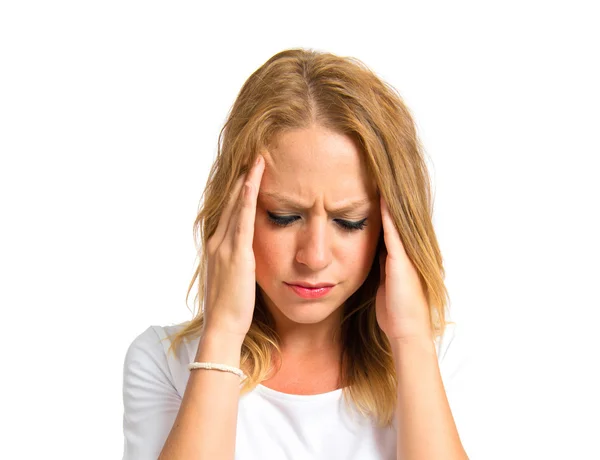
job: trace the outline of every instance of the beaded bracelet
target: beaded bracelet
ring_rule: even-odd
[[[231,366],[220,364],[208,362],[191,362],[188,366],[188,370],[199,369],[206,369],[213,370],[211,369],[222,371],[229,372],[233,373],[237,375],[242,379],[248,378],[241,369]]]

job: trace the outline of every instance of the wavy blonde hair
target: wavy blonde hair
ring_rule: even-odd
[[[429,305],[433,339],[441,335],[446,325],[445,312],[448,302],[442,258],[432,223],[433,206],[427,167],[411,114],[395,89],[380,79],[361,60],[308,49],[288,49],[274,55],[252,74],[243,85],[220,133],[217,156],[210,172],[194,226],[194,239],[200,260],[189,286],[186,301],[194,284],[198,281],[197,305],[202,306],[204,301],[207,263],[206,242],[216,230],[220,217],[237,178],[246,173],[260,151],[270,145],[275,135],[284,131],[319,125],[357,140],[366,158],[367,165],[379,191],[387,202],[408,256],[417,269]],[[390,426],[396,409],[396,375],[389,341],[378,325],[375,312],[375,297],[379,280],[379,265],[377,255],[367,279],[343,306],[341,336],[343,351],[340,362],[341,379],[345,401],[351,399],[361,414],[374,418],[378,426]],[[240,366],[248,377],[241,388],[241,396],[269,377],[275,353],[281,353],[272,315],[265,306],[258,287],[252,323],[242,345]],[[195,317],[171,338],[171,350],[175,350],[183,341],[199,337],[204,327],[203,309],[199,307]]]

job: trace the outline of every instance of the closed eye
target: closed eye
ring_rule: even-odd
[[[271,222],[278,226],[283,227],[287,227],[300,218],[299,216],[283,216],[277,215],[267,211],[268,217]],[[343,229],[349,231],[359,230],[363,230],[366,225],[367,217],[359,221],[351,221],[339,219],[335,219],[335,222]]]

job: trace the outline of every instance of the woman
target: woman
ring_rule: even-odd
[[[201,259],[187,294],[198,279],[200,313],[191,321],[172,327],[152,326],[134,340],[126,355],[124,374],[124,407],[125,459],[419,459],[467,459],[455,425],[440,372],[446,360],[452,373],[454,326],[446,321],[447,295],[441,256],[431,220],[432,207],[428,174],[412,117],[397,93],[358,60],[310,50],[292,49],[275,54],[245,82],[223,129],[218,155],[212,168],[194,228],[201,231]]]

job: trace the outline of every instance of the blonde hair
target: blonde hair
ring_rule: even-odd
[[[237,178],[246,173],[260,151],[269,146],[275,135],[285,131],[318,125],[354,138],[361,146],[370,174],[387,203],[408,255],[418,272],[429,305],[433,339],[441,335],[446,325],[445,312],[448,302],[442,258],[432,223],[433,206],[427,168],[411,114],[395,89],[380,79],[361,60],[308,49],[289,49],[275,54],[251,75],[243,85],[220,133],[217,156],[210,172],[194,227],[194,238],[198,249],[198,231],[201,235],[198,264],[188,289],[186,300],[198,280],[197,305],[202,306],[204,301],[207,263],[206,242],[216,230],[220,216]],[[379,257],[375,257],[370,273],[363,284],[344,305],[341,335],[344,350],[340,362],[341,379],[345,400],[351,399],[361,414],[374,418],[379,426],[390,426],[395,412],[397,380],[389,341],[377,324],[375,312],[375,296],[379,280]],[[272,315],[265,306],[258,287],[252,323],[242,345],[240,366],[248,377],[241,389],[241,396],[269,377],[275,353],[281,353]],[[190,340],[199,336],[204,328],[203,310],[199,307],[195,317],[172,337],[171,349],[176,349],[184,338]]]

